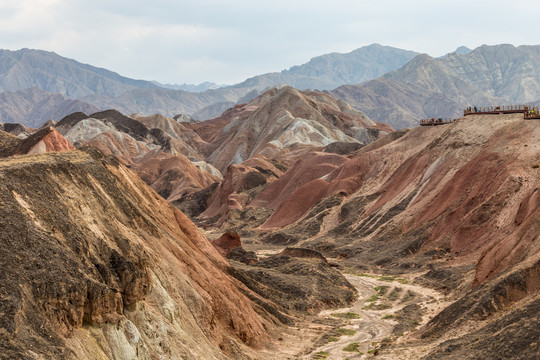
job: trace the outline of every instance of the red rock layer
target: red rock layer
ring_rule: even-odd
[[[368,233],[371,238],[390,227],[394,227],[404,234],[426,227],[430,228],[428,241],[423,244],[424,249],[435,248],[448,248],[457,255],[478,263],[475,284],[479,284],[527,258],[533,259],[540,256],[540,246],[537,240],[540,229],[539,195],[540,179],[538,164],[540,151],[540,129],[537,122],[523,120],[521,115],[467,117],[450,125],[416,128],[394,141],[381,140],[382,144],[375,143],[360,150],[358,154],[345,162],[323,178],[311,181],[293,191],[262,227],[267,229],[286,226],[306,213],[312,205],[325,197],[339,193],[357,196],[369,196],[370,200],[358,215],[358,224],[371,217],[379,221]]]
[[[57,131],[51,127],[47,127],[40,130],[21,142],[14,151],[13,155],[33,154],[49,152],[69,151],[75,149],[73,145]]]

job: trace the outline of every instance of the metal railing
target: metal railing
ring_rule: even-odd
[[[455,119],[449,118],[432,118],[428,119],[421,119],[420,121],[420,125],[423,126],[429,126],[440,125],[445,124],[452,123],[456,120]]]
[[[469,107],[464,110],[464,116],[474,114],[499,114],[524,113],[528,112],[532,108],[528,105],[510,105],[506,106],[501,106],[479,107]]]

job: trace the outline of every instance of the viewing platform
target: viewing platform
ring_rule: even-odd
[[[502,114],[527,113],[533,110],[532,106],[525,105],[511,105],[509,106],[502,106],[480,107],[469,107],[464,110],[464,116],[471,115],[482,115],[491,114],[495,115]]]
[[[539,108],[535,106],[536,107],[532,107],[530,111],[524,113],[524,119],[540,119],[540,115]]]
[[[429,119],[424,119],[420,120],[420,125],[423,126],[431,126],[447,124],[452,123],[456,120],[455,119],[449,118],[431,118]]]

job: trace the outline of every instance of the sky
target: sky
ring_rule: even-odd
[[[25,48],[53,51],[62,56],[95,66],[105,68],[131,78],[157,81],[172,84],[196,84],[207,81],[223,84],[234,84],[256,75],[285,69],[308,62],[311,58],[331,52],[346,53],[373,43],[426,53],[434,57],[441,56],[463,45],[473,49],[483,44],[540,45],[537,19],[540,15],[540,0],[491,1],[475,0],[326,0],[227,0],[151,0],[0,0],[0,48],[10,50]]]

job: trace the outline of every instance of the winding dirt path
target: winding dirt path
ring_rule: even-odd
[[[370,350],[374,349],[384,338],[391,338],[394,326],[398,323],[395,319],[395,313],[409,304],[417,304],[421,307],[423,316],[417,321],[416,326],[421,326],[434,316],[444,305],[445,301],[442,294],[434,290],[417,285],[411,284],[405,279],[385,277],[378,275],[355,275],[345,274],[346,279],[358,289],[358,300],[349,307],[335,310],[326,310],[319,313],[319,317],[336,317],[337,313],[345,314],[349,313],[351,318],[358,314],[359,318],[352,318],[346,319],[338,331],[344,333],[343,335],[332,336],[328,342],[309,353],[300,357],[302,359],[367,359]],[[355,351],[348,351],[342,350],[352,344],[357,344],[352,346]],[[394,341],[402,341],[406,336]],[[377,311],[377,307],[383,309]]]

